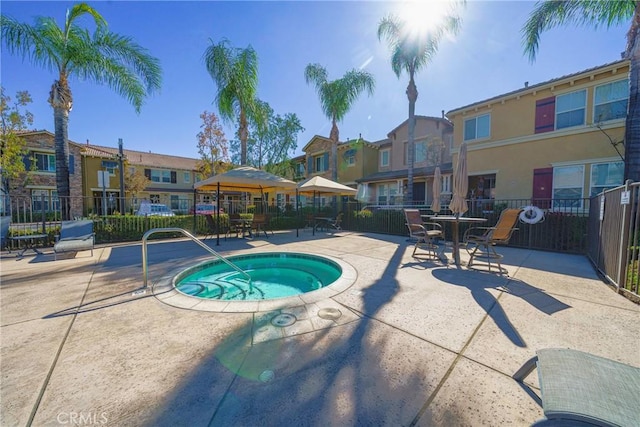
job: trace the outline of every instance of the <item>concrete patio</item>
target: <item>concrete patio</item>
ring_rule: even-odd
[[[600,280],[586,257],[500,247],[510,277],[443,266],[438,262],[412,259],[413,246],[404,237],[343,232],[337,234],[278,232],[268,239],[205,241],[224,255],[254,251],[294,251],[333,256],[353,266],[358,274],[354,284],[340,293],[291,307],[260,306],[268,311],[215,312],[166,304],[162,292],[134,292],[142,286],[141,243],[97,247],[92,257],[88,251],[71,258],[55,260],[50,248],[42,255],[19,258],[13,252],[1,254],[1,426],[107,425],[112,426],[428,426],[529,425],[543,416],[535,399],[510,377],[539,348],[560,347],[577,349],[640,367],[640,307],[617,294]],[[184,267],[211,256],[189,239],[154,241],[149,244],[149,279],[158,285]],[[270,324],[271,317],[282,312],[294,314],[297,322],[282,329]],[[322,308],[337,308],[342,315],[333,320],[317,315]],[[536,387],[536,374],[528,379]]]

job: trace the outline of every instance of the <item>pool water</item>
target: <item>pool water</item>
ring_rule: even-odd
[[[251,287],[247,282],[246,277],[220,260],[208,261],[188,269],[178,276],[175,285],[177,290],[188,295],[206,299],[247,301],[283,298],[313,291],[332,284],[342,275],[342,269],[338,264],[326,258],[309,254],[276,252],[234,256],[226,258],[251,276]]]

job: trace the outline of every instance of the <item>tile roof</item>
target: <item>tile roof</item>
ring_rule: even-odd
[[[132,165],[137,165],[141,166],[187,170],[196,170],[199,159],[168,155],[125,149],[123,151],[126,159]],[[109,147],[85,144],[83,147],[86,154],[99,157],[112,156],[116,156],[120,150],[116,147]]]
[[[402,170],[389,171],[381,172],[377,172],[356,180],[357,183],[363,183],[395,179],[406,178],[408,174],[407,168]],[[429,167],[414,168],[414,178],[429,176],[433,176],[436,166],[427,166]],[[453,172],[453,166],[451,162],[440,164],[441,173],[446,174]]]

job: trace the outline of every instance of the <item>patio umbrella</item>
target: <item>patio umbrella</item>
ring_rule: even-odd
[[[441,173],[440,168],[441,167],[437,166],[434,171],[433,186],[433,200],[431,206],[431,210],[436,214],[440,211],[441,207],[440,199],[441,193]]]
[[[450,204],[450,210],[457,216],[465,213],[468,209],[466,198],[468,190],[467,150],[467,143],[462,143],[459,151],[457,164],[453,179],[453,197]]]
[[[242,166],[217,175],[216,175],[194,184],[194,189],[204,191],[217,191],[217,200],[220,201],[220,191],[229,191],[260,192],[262,196],[265,191],[292,191],[297,188],[295,182],[267,172],[248,166]],[[217,215],[218,219],[218,231],[220,228],[220,215]],[[220,203],[217,203],[218,213],[220,208]],[[217,245],[219,245],[219,232],[217,238]]]
[[[316,194],[325,193],[337,195],[351,195],[355,196],[357,194],[357,190],[339,183],[320,176],[315,176],[299,183],[297,187],[299,193],[313,193],[313,206],[314,214],[315,216]],[[313,229],[313,233],[315,236],[315,226]]]

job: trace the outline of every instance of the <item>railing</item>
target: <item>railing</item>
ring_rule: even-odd
[[[253,294],[253,286],[250,275],[231,262],[199,240],[199,239],[184,229],[178,228],[154,228],[145,233],[142,239],[142,257],[143,279],[143,288],[147,288],[148,276],[147,247],[147,240],[152,234],[166,232],[177,232],[181,233],[192,240],[210,253],[218,258],[229,266],[243,275],[247,280],[249,287],[249,292]]]

